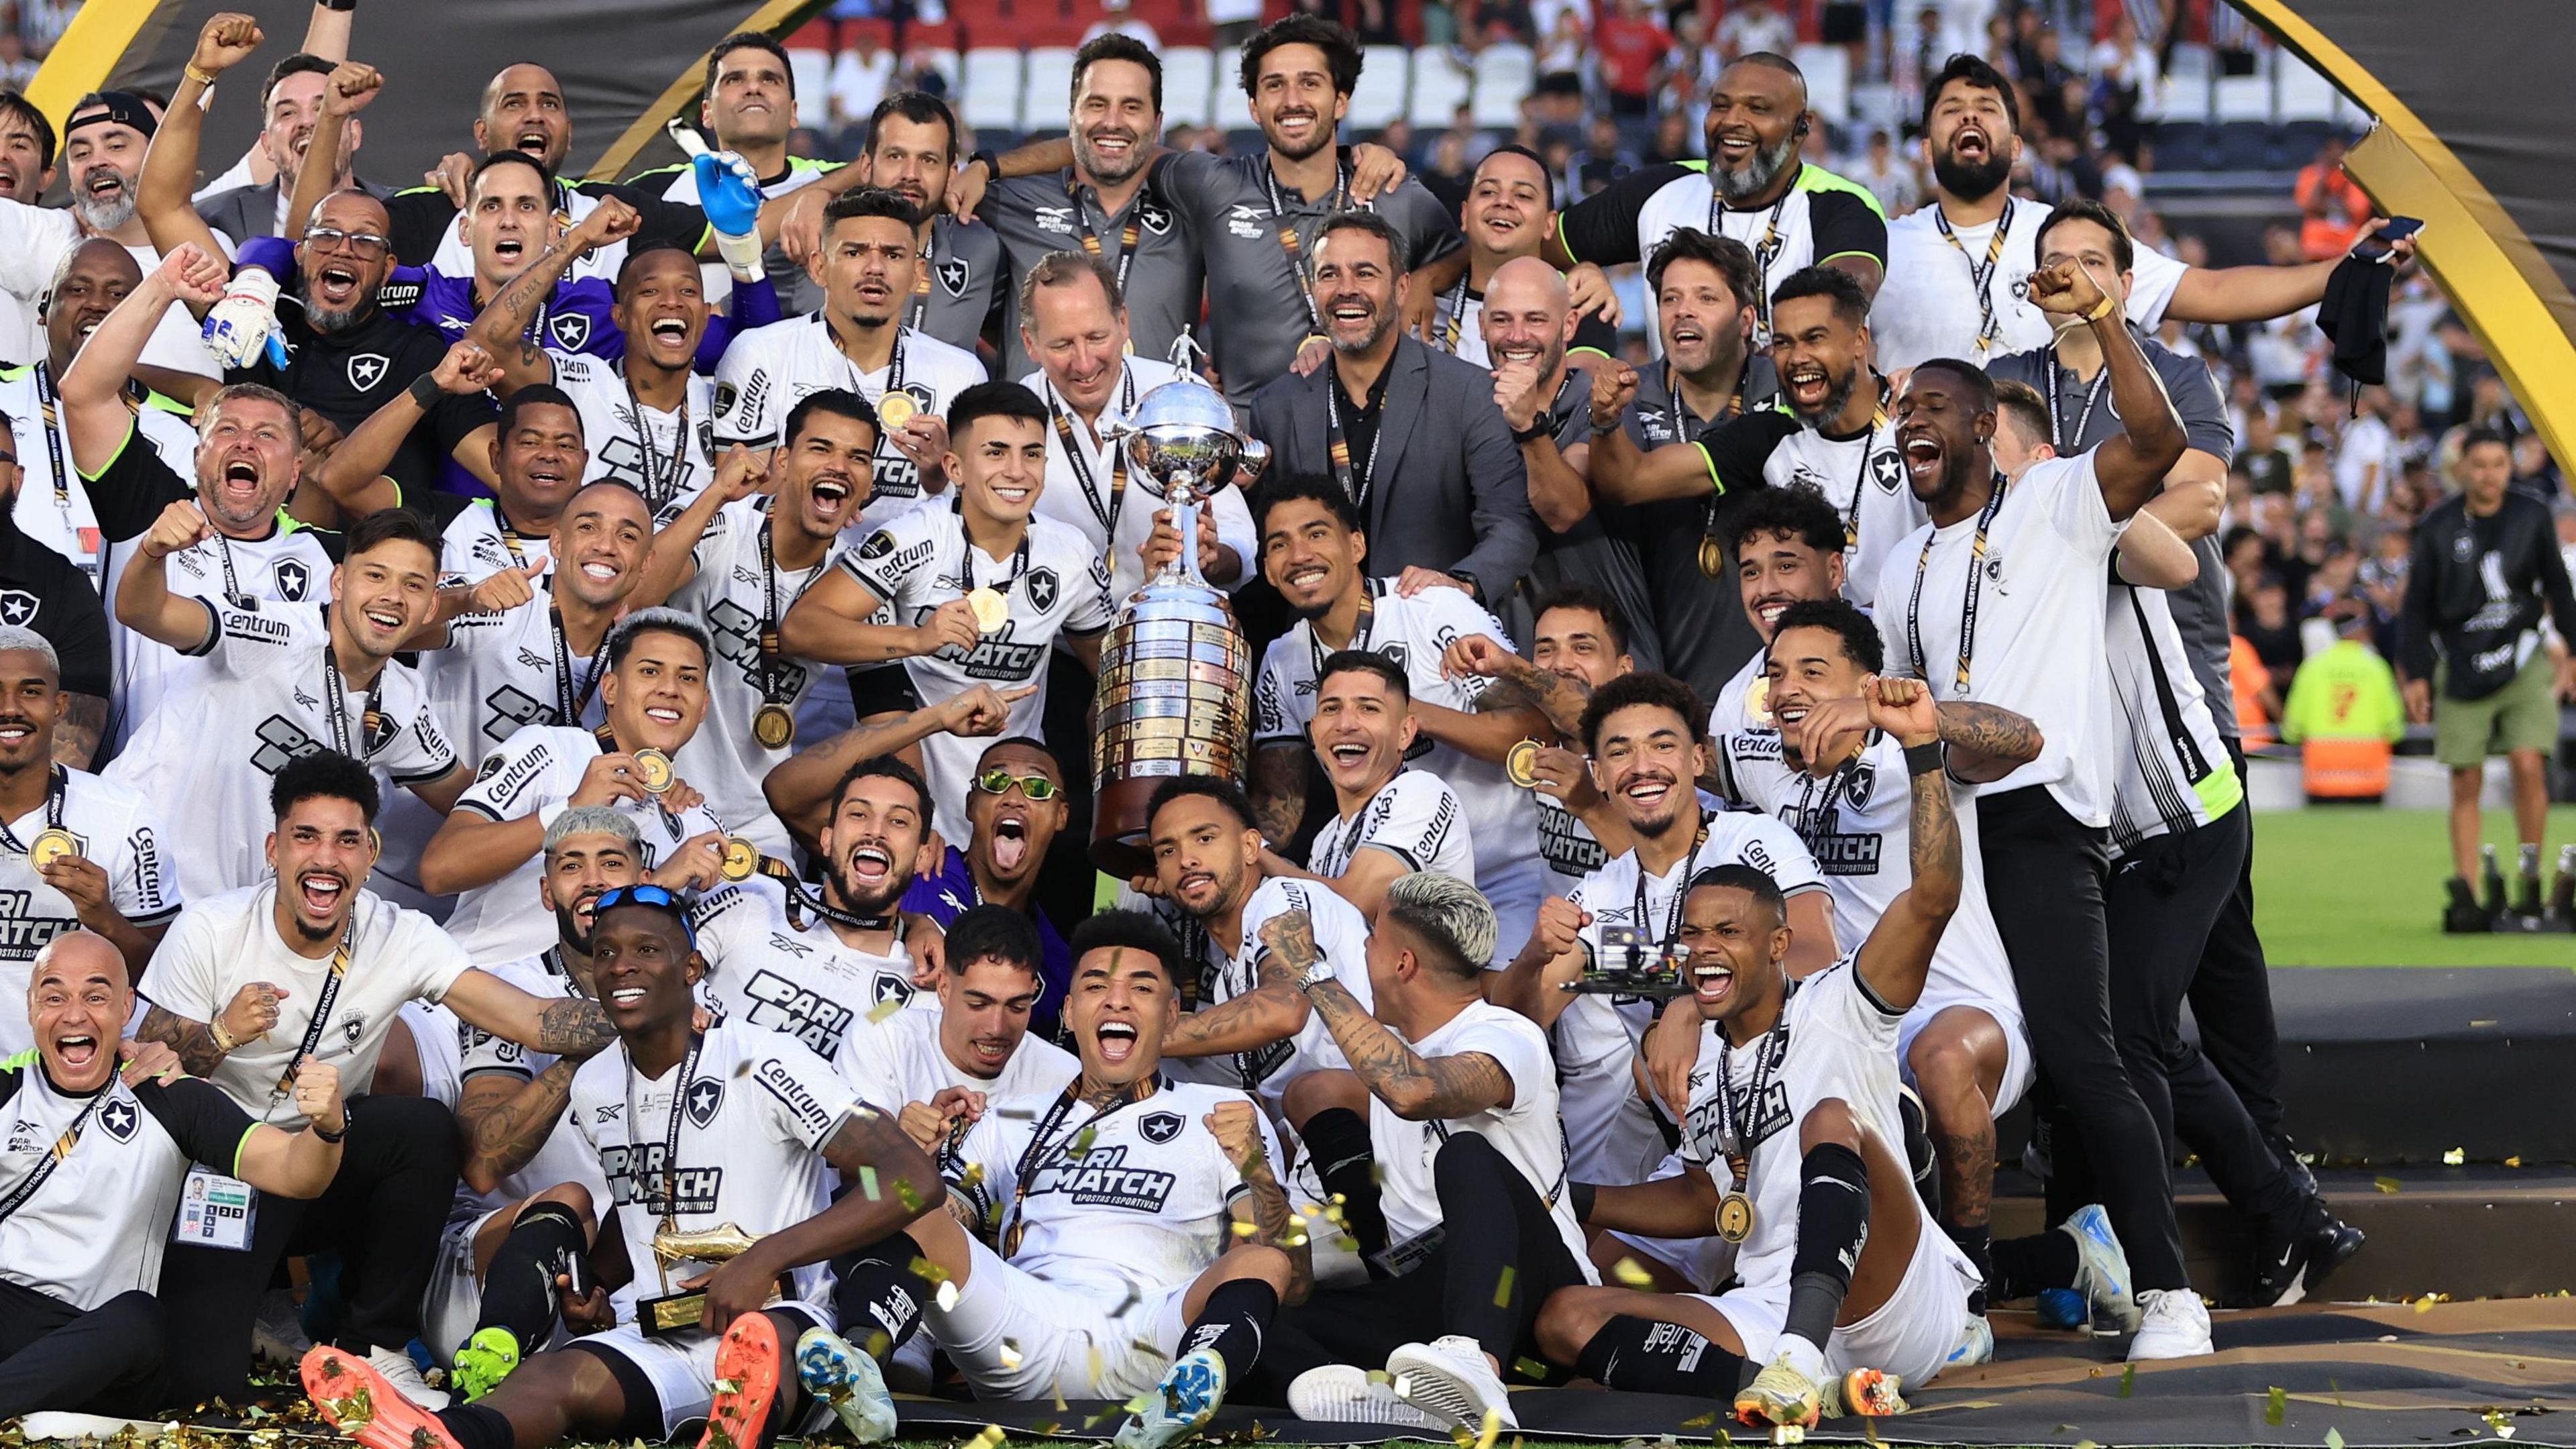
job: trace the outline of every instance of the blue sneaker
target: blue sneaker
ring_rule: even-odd
[[[2079,1252],[2079,1268],[2075,1288],[2083,1293],[2092,1312],[2107,1313],[2122,1333],[2135,1333],[2144,1317],[2134,1297],[2128,1261],[2102,1205],[2087,1205],[2070,1216],[2059,1228],[2074,1238]]]
[[[898,1417],[877,1361],[826,1328],[813,1327],[801,1334],[795,1348],[795,1367],[799,1385],[812,1397],[824,1402],[860,1444],[876,1443],[894,1436]]]
[[[2082,1292],[2070,1288],[2043,1289],[2036,1295],[2037,1317],[2042,1326],[2052,1329],[2069,1330],[2090,1327],[2090,1309]]]
[[[1222,1402],[1226,1388],[1226,1372],[1223,1360],[1211,1350],[1200,1348],[1175,1361],[1155,1388],[1129,1403],[1129,1414],[1113,1439],[1115,1449],[1164,1449],[1190,1436],[1206,1424]]]

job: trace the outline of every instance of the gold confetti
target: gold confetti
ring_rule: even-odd
[[[2374,1178],[2373,1184],[2377,1191],[2386,1195],[2395,1195],[2401,1191],[2402,1185],[2400,1181],[2393,1177],[2382,1175]]]
[[[2279,1427],[2284,1421],[2286,1410],[2286,1392],[2282,1387],[2272,1386],[2267,1391],[2267,1399],[2263,1419],[2266,1426]]]
[[[2440,1299],[2441,1295],[2429,1293],[2413,1304],[2414,1311],[2419,1314],[2428,1314]]]
[[[867,1020],[873,1024],[880,1024],[906,1008],[907,1002],[901,998],[891,998],[872,1007],[866,1014]]]
[[[2519,1168],[2522,1164],[2522,1159],[2516,1154],[2505,1158],[2502,1163],[2509,1168]]]
[[[2465,1153],[2463,1148],[2454,1147],[2445,1151],[2442,1157],[2443,1164],[2447,1166],[2459,1166],[2465,1164]]]
[[[1680,1427],[1691,1430],[1710,1428],[1716,1424],[1717,1414],[1713,1411],[1692,1419],[1683,1421]]]
[[[1515,1277],[1515,1267],[1507,1263],[1501,1271],[1493,1300],[1495,1307],[1508,1307],[1511,1303]]]
[[[1642,1289],[1650,1287],[1653,1281],[1651,1274],[1636,1262],[1633,1257],[1623,1257],[1613,1266],[1612,1274],[1619,1283],[1628,1287]]]
[[[960,1175],[957,1185],[961,1189],[972,1191],[983,1181],[985,1174],[983,1166],[979,1163],[969,1163]]]
[[[864,1197],[872,1202],[881,1200],[876,1171],[872,1166],[862,1165],[859,1168],[859,1185]]]
[[[1231,1231],[1237,1238],[1247,1238],[1253,1235],[1257,1230],[1254,1224],[1250,1222],[1237,1220],[1231,1223]]]
[[[1009,1370],[1016,1370],[1024,1360],[1014,1341],[1005,1338],[1000,1345],[999,1357],[1003,1367]]]
[[[916,1275],[935,1284],[946,1284],[949,1280],[949,1276],[944,1269],[927,1258],[916,1257],[909,1263],[909,1270]]]
[[[2345,1441],[2338,1430],[2330,1427],[2324,1441],[2326,1449],[2345,1449]]]
[[[1490,1406],[1486,1409],[1482,1422],[1481,1430],[1475,1440],[1475,1449],[1491,1449],[1498,1436],[1501,1425],[1501,1416],[1498,1408]]]
[[[1541,1362],[1527,1357],[1522,1357],[1515,1360],[1513,1366],[1514,1371],[1528,1378],[1545,1378],[1549,1372],[1548,1366]]]
[[[2126,1399],[2132,1395],[2136,1373],[2136,1366],[2133,1362],[2123,1365],[2118,1397]]]

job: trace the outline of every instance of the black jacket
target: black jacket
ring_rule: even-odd
[[[2483,517],[2469,515],[2464,494],[2450,497],[2426,512],[2415,526],[2413,556],[2401,617],[2400,662],[2410,679],[2431,679],[2437,649],[2444,666],[2444,696],[2460,700],[2482,699],[2508,685],[2530,654],[2545,605],[2563,636],[2576,640],[2576,595],[2558,547],[2550,506],[2510,489],[2496,513]]]

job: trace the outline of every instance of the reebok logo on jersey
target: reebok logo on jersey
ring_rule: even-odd
[[[840,1114],[825,1107],[778,1058],[768,1058],[753,1072],[753,1079],[784,1105],[807,1136],[819,1139]]]
[[[1074,231],[1072,209],[1068,207],[1041,206],[1033,209],[1033,220],[1040,230],[1070,236]]]
[[[1261,209],[1253,205],[1237,203],[1231,207],[1225,223],[1229,233],[1236,237],[1244,239],[1256,239],[1262,236],[1265,228]]]
[[[1080,1206],[1104,1206],[1160,1214],[1172,1191],[1175,1179],[1172,1173],[1126,1165],[1127,1145],[1094,1146],[1079,1162],[1046,1167],[1033,1174],[1027,1195],[1033,1197],[1048,1194],[1063,1195]]]
[[[790,1034],[804,1046],[827,1060],[832,1060],[856,1013],[850,1008],[803,988],[765,968],[756,972],[745,985],[743,992],[752,1005],[745,1019],[753,1025]],[[764,1064],[764,1074],[777,1063]]]

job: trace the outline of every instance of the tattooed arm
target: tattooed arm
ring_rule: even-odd
[[[1861,985],[1881,1009],[1900,1014],[1918,1001],[1936,945],[1959,902],[1963,886],[1963,853],[1949,778],[1944,770],[1935,768],[1910,774],[1911,806],[1908,829],[1912,884],[1891,903],[1860,948],[1856,966]],[[1938,728],[1930,689],[1919,681],[1880,676],[1866,695],[1871,723],[1910,750],[1936,741]]]
[[[54,736],[54,757],[57,762],[75,769],[87,770],[99,747],[108,713],[108,701],[95,695],[65,691],[62,696],[63,708]]]
[[[1257,748],[1253,757],[1251,796],[1256,824],[1265,840],[1276,846],[1288,843],[1299,831],[1305,805],[1308,749],[1300,744],[1273,744]]]
[[[1312,1287],[1311,1235],[1293,1219],[1287,1197],[1271,1167],[1251,1102],[1233,1099],[1219,1105],[1203,1119],[1239,1172],[1248,1190],[1231,1205],[1235,1220],[1249,1224],[1252,1231],[1241,1241],[1277,1248],[1288,1257],[1291,1265],[1290,1283],[1280,1297],[1283,1304],[1302,1302]]]
[[[527,1166],[563,1119],[579,1060],[562,1057],[533,1079],[521,1080],[506,1072],[484,1072],[464,1082],[455,1110],[466,1146],[459,1176],[475,1193],[492,1193],[503,1179]]]
[[[1499,1062],[1486,1053],[1469,1052],[1426,1059],[1375,1019],[1338,980],[1329,978],[1303,989],[1353,1068],[1376,1096],[1406,1121],[1453,1119],[1512,1104],[1515,1086]],[[1303,911],[1288,911],[1263,924],[1261,934],[1275,968],[1294,979],[1320,960],[1310,918]]]
[[[782,1273],[856,1250],[887,1237],[935,1209],[947,1191],[933,1161],[901,1130],[896,1118],[859,1102],[850,1107],[819,1149],[822,1157],[856,1186],[815,1216],[763,1237],[704,1281],[708,1295],[704,1323],[728,1324],[741,1314],[761,1309]]]
[[[1949,771],[1963,781],[1982,784],[2001,779],[2037,756],[2043,744],[2043,734],[2032,720],[1998,706],[1970,701],[1950,701],[1937,705],[1937,737],[1947,746]]]
[[[1199,1057],[1249,1051],[1289,1038],[1305,1026],[1310,1008],[1294,985],[1294,976],[1273,957],[1265,957],[1259,969],[1259,981],[1254,989],[1223,1002],[1174,1018],[1163,1039],[1161,1054],[1168,1057]]]
[[[208,1077],[234,1048],[261,1037],[279,1022],[279,1000],[287,993],[269,982],[253,982],[243,985],[211,1023],[178,1015],[157,1004],[148,1004],[146,1014],[135,1034],[139,1040],[159,1042],[172,1048],[180,1058],[183,1069],[193,1076]]]
[[[1538,709],[1562,740],[1581,739],[1581,718],[1591,690],[1583,681],[1540,668],[1516,654],[1504,652],[1497,661],[1498,678],[1509,688],[1489,692],[1488,697],[1500,694],[1504,703],[1516,701]]]
[[[467,969],[449,987],[442,1003],[468,1024],[529,1049],[579,1061],[596,1054],[617,1038],[600,1004],[585,998],[541,998],[480,969]]]

